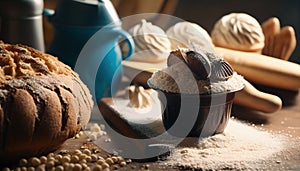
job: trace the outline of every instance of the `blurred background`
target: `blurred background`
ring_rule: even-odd
[[[162,13],[172,15],[191,22],[195,22],[205,29],[210,33],[216,21],[226,14],[234,12],[244,12],[256,18],[261,23],[272,17],[277,17],[280,21],[282,27],[289,25],[295,29],[297,42],[296,48],[289,61],[300,63],[300,0],[263,0],[265,1],[257,0],[248,1],[250,0],[229,1],[219,0],[203,0],[199,1],[193,0],[111,0],[117,11],[120,17],[125,17],[131,15],[142,13]],[[45,16],[44,21],[46,48],[51,41],[54,33],[52,26],[47,22],[47,18]],[[58,1],[59,0],[45,0],[45,8],[54,9]]]

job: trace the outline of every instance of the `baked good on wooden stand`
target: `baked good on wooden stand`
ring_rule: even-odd
[[[0,42],[0,158],[1,164],[17,160],[24,157],[36,156],[47,153],[56,149],[66,140],[76,135],[79,131],[85,127],[89,120],[93,102],[89,91],[76,73],[69,67],[61,62],[56,58],[52,56],[22,45],[11,45]]]

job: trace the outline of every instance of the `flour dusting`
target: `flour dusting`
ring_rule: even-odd
[[[267,132],[241,122],[231,118],[224,133],[215,135],[207,138],[203,138],[195,142],[195,139],[186,139],[184,143],[174,150],[168,160],[162,162],[163,165],[172,167],[177,166],[185,168],[200,169],[220,169],[225,170],[238,169],[238,170],[258,168],[264,167],[266,163],[271,161],[276,164],[276,161],[279,165],[281,160],[276,160],[276,156],[282,153],[282,152],[289,141],[286,136]]]

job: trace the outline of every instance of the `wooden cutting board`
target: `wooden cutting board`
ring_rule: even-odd
[[[129,106],[129,99],[119,98],[102,98],[99,103],[99,108],[101,113],[103,117],[110,126],[118,132],[128,137],[135,138],[145,138],[154,137],[159,135],[165,131],[162,123],[161,116],[161,107],[157,97],[156,91],[151,96],[151,104],[149,107],[141,109],[133,108]]]

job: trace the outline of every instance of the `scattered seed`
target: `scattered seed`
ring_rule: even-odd
[[[107,158],[105,161],[106,163],[110,165],[114,164],[114,162],[112,158]]]
[[[101,165],[103,169],[109,168],[109,164],[108,163],[104,163],[102,164]]]
[[[27,159],[23,159],[25,158],[21,159],[20,158],[19,165],[22,166],[27,166],[28,162]]]
[[[82,168],[84,169],[88,167],[89,166],[85,163],[81,163]]]
[[[101,159],[96,162],[96,163],[100,165],[103,165],[101,164],[106,163],[104,162],[106,161]]]
[[[28,167],[27,170],[28,171],[35,171],[35,168],[31,166],[32,167]]]
[[[55,156],[55,159],[59,161],[61,161],[61,160],[63,156],[59,154]]]
[[[64,171],[64,167],[61,165],[59,165],[55,167],[55,171]]]
[[[21,168],[19,167],[17,167],[13,170],[16,171],[21,171]]]
[[[101,149],[97,148],[91,143],[86,143],[78,149],[71,151],[65,150],[61,150],[57,153],[49,153],[48,155],[37,157],[32,157],[28,159],[22,158],[24,159],[19,160],[19,166],[12,169],[15,171],[29,171],[33,170],[40,171],[48,170],[55,171],[78,171],[83,170],[85,171],[96,170],[108,171],[112,169],[116,170],[127,165],[132,160],[126,160],[122,157],[115,154],[109,154],[105,156],[100,156]],[[8,167],[1,169],[4,171],[9,171],[12,170]],[[108,138],[107,141],[111,141]]]
[[[79,163],[81,164],[84,163],[87,163],[86,159],[82,159],[82,161],[81,159]]]
[[[77,150],[74,151],[73,154],[82,154],[82,152],[81,151],[77,149]]]
[[[10,168],[6,167],[1,170],[3,171],[10,171]]]
[[[83,169],[85,170],[83,171],[88,171],[92,170],[88,167],[87,167]]]
[[[46,156],[49,158],[50,157],[54,157],[54,153],[50,153]]]
[[[68,170],[72,171],[75,165],[74,163],[70,163],[67,170]]]
[[[91,157],[91,162],[96,162],[98,158],[99,157],[95,154],[93,154],[89,157]]]
[[[123,157],[119,156],[117,157],[119,162],[122,162],[126,160],[123,158]]]
[[[56,159],[53,157],[49,157],[48,159],[47,157],[47,162],[50,161],[54,161],[55,163]]]
[[[46,168],[51,169],[55,166],[55,162],[51,160],[50,162],[49,160],[46,164]]]
[[[85,160],[88,162],[91,162],[92,160],[91,156],[86,156]]]
[[[30,160],[30,164],[34,167],[36,167],[40,165],[41,163],[40,159],[36,157],[32,157]]]
[[[83,153],[87,155],[91,155],[91,151],[89,149],[85,149],[84,148]]]
[[[120,162],[120,166],[123,167],[127,165],[125,161],[121,161],[123,162]]]
[[[71,160],[72,159],[68,156],[63,156],[61,160],[61,161],[64,165],[64,163],[69,163]]]
[[[36,171],[45,171],[46,170],[45,166],[46,168],[45,164],[41,164],[43,165],[39,165],[36,169]]]
[[[116,163],[119,161],[117,157],[115,156],[111,157],[111,158],[115,164]]]
[[[104,160],[104,158],[100,156],[98,156],[98,160]]]
[[[79,157],[77,155],[73,155],[72,157],[71,155],[71,162],[73,163],[77,163],[79,161]]]
[[[82,154],[79,155],[79,160],[81,160],[86,159],[87,155],[82,153]]]
[[[97,164],[93,167],[92,171],[102,171],[102,166],[98,164]]]
[[[70,164],[71,163],[63,163],[63,165],[64,169],[65,169],[69,168]]]
[[[45,156],[41,156],[40,159],[41,163],[44,164],[46,163],[48,158]]]
[[[82,166],[80,164],[76,163],[74,166],[73,170],[76,171],[81,171],[82,170]]]

